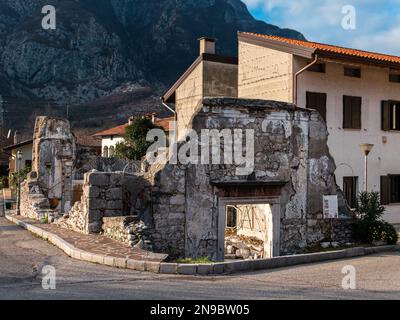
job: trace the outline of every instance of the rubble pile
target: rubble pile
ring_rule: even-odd
[[[225,248],[226,256],[231,257],[237,259],[260,259],[264,258],[264,242],[256,238],[239,235],[230,231],[227,231],[225,239]]]

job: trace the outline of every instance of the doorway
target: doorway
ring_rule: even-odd
[[[250,259],[267,259],[279,255],[279,246],[280,210],[279,199],[275,198],[254,199],[222,198],[219,201],[219,220],[218,245],[219,261],[239,259],[245,260]]]

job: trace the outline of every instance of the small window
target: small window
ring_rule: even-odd
[[[358,68],[345,67],[344,70],[344,75],[348,77],[354,77],[361,78],[361,70],[362,69]]]
[[[382,113],[381,117],[382,129],[384,131],[400,131],[400,102],[398,101],[383,101],[382,104]]]
[[[400,74],[389,74],[389,81],[391,82],[400,83]]]
[[[389,175],[387,176],[382,176],[381,179],[381,201],[383,205],[385,205],[393,203],[400,203],[400,175]]]
[[[313,65],[308,68],[307,70],[311,72],[324,73],[326,73],[326,64],[324,63],[317,63]]]
[[[114,146],[110,146],[109,149],[109,156],[110,158],[114,157],[115,153],[115,149]]]
[[[346,199],[348,203],[351,208],[355,208],[356,206],[358,190],[358,177],[344,177],[343,180],[343,191]]]
[[[109,150],[107,146],[106,145],[103,149],[103,156],[104,158],[108,158],[109,154]]]
[[[362,98],[360,97],[344,96],[343,99],[343,128],[346,129],[361,129],[361,112]]]
[[[317,110],[325,121],[326,121],[326,114],[327,110],[326,109],[327,99],[327,95],[328,94],[324,93],[306,92],[306,108]]]

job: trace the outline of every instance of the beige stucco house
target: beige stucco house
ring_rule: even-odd
[[[239,33],[239,51],[238,94],[239,98],[267,99],[294,103],[301,107],[317,109],[327,122],[329,134],[328,145],[337,165],[336,176],[338,185],[343,189],[351,205],[358,192],[365,190],[364,156],[359,147],[363,143],[375,144],[369,156],[368,171],[368,190],[381,192],[382,202],[387,205],[386,219],[393,223],[400,223],[400,57],[386,55],[316,43],[249,33]]]
[[[236,57],[223,56],[216,54],[215,45],[215,39],[204,37],[200,39],[200,55],[188,69],[166,93],[162,98],[164,103],[170,103],[174,104],[177,118],[176,133],[178,140],[184,135],[185,129],[189,127],[192,119],[201,106],[203,97],[211,96],[214,97],[237,97],[237,87],[238,89],[237,76],[238,72],[237,67],[238,61]]]

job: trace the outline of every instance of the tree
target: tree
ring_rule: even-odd
[[[116,147],[115,156],[119,158],[131,160],[140,160],[146,153],[152,142],[146,141],[146,137],[148,132],[153,129],[162,129],[155,125],[151,120],[145,117],[138,117],[133,120],[132,124],[127,127],[125,133],[124,142],[117,144]]]

